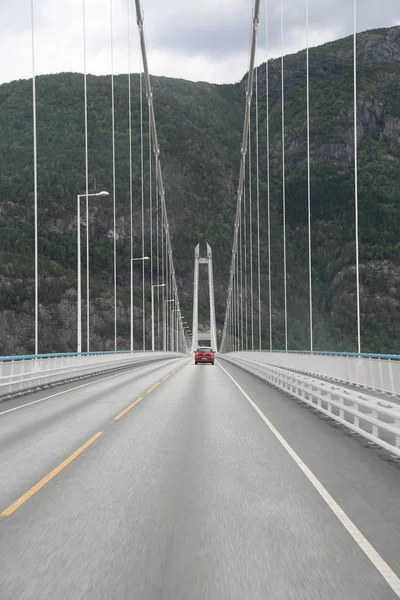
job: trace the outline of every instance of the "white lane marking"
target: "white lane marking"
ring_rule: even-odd
[[[94,385],[97,383],[120,376],[125,373],[119,373],[99,379],[74,387],[70,389],[59,392],[45,397],[29,403],[24,404],[20,406],[0,412],[0,416],[30,406],[44,401],[73,391],[86,387],[90,385]],[[150,364],[145,366],[151,366]],[[130,374],[129,372],[125,374]]]
[[[400,579],[360,531],[313,473],[307,466],[260,409],[238,383],[222,365],[218,362],[218,366],[223,370],[262,419],[267,426],[305,475],[335,515],[382,576],[398,597],[400,598]]]

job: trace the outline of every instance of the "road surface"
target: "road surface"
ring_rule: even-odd
[[[251,375],[221,360],[214,367],[178,359],[50,389],[0,404],[0,600],[50,599],[237,600],[392,600],[400,596],[400,467],[365,445]]]

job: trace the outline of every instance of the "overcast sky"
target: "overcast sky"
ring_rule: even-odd
[[[235,82],[241,79],[247,69],[253,0],[143,0],[143,5],[150,71],[154,74],[220,83]],[[83,72],[83,49],[82,0],[34,0],[35,66],[37,74],[68,71]],[[32,73],[31,24],[30,0],[0,0],[0,82],[30,77]],[[110,33],[110,0],[86,0],[87,71],[94,74],[107,74],[111,72]],[[310,0],[310,46],[343,37],[353,31],[353,0]],[[130,0],[131,19],[128,20],[128,0],[112,0],[113,11],[114,73],[128,72],[128,29],[131,37],[131,71],[138,72],[140,68],[139,50],[134,1]],[[400,0],[357,0],[357,31],[400,24]],[[284,0],[284,54],[306,47],[306,0]],[[272,57],[281,54],[280,29],[280,0],[268,0],[268,51]],[[264,62],[266,54],[266,1],[262,0],[257,63]]]

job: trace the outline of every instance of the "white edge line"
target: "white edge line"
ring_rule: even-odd
[[[218,361],[218,365],[232,381],[246,399],[251,405],[304,474],[354,540],[379,572],[387,583],[400,599],[400,579],[360,531],[313,473],[265,415],[238,383]]]
[[[55,397],[83,388],[108,379],[114,378],[122,375],[120,373],[110,376],[106,377],[84,384],[74,387],[73,388],[56,393],[23,405],[9,409],[5,411],[0,412],[0,416],[32,405],[36,404]]]
[[[87,383],[65,390],[28,403],[0,412],[0,417],[6,414],[35,404],[40,403],[44,401],[64,394],[69,393],[82,388],[110,379],[111,379],[122,375],[126,373],[119,373],[112,375],[91,381]],[[151,362],[150,364],[145,366],[151,366]],[[129,372],[125,374],[130,374]]]

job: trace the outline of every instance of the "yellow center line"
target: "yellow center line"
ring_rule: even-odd
[[[156,384],[151,387],[151,388],[147,390],[147,393],[151,393],[156,387],[160,385],[161,382],[157,382]]]
[[[171,374],[172,374],[176,373],[177,369],[176,369],[172,371]]]
[[[36,493],[58,474],[76,458],[96,440],[101,436],[103,432],[98,432],[65,460],[53,470],[32,487],[24,494],[14,502],[0,514],[0,517],[10,516],[14,512],[30,498]]]
[[[163,379],[162,377],[162,381],[163,381],[167,380],[170,376],[170,374],[166,375]]]
[[[116,416],[115,415],[114,420],[118,420],[123,416],[137,404],[144,398],[142,397],[140,397],[134,402],[122,411]]]

